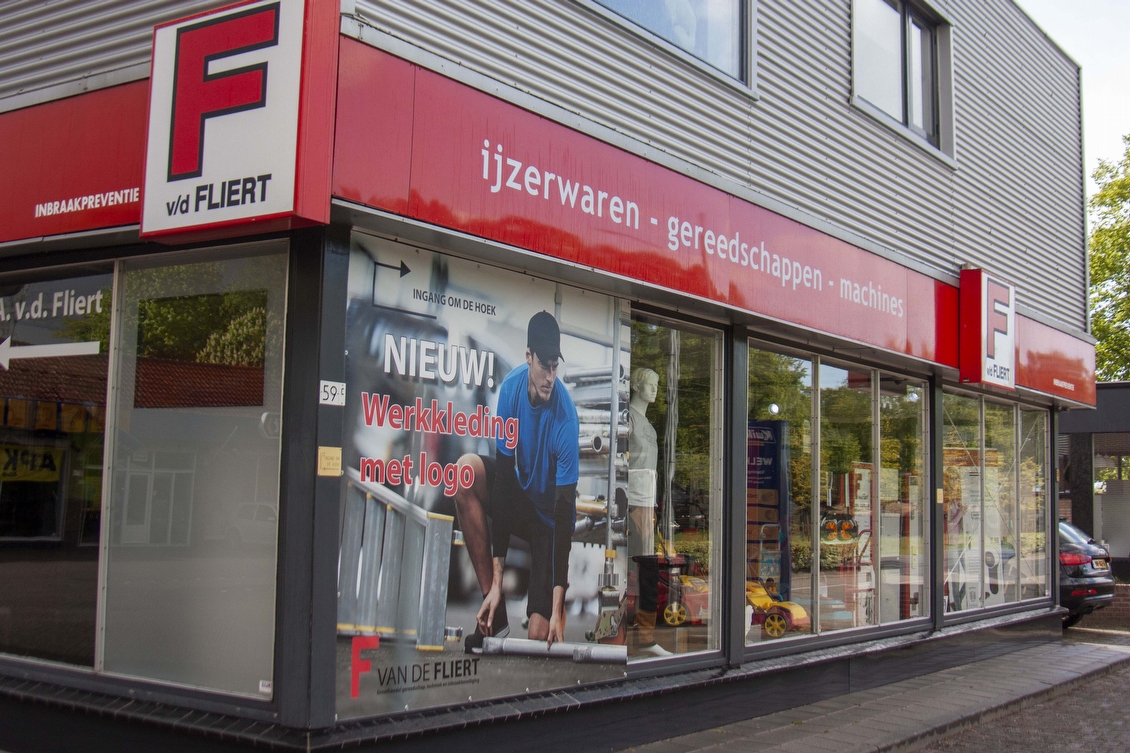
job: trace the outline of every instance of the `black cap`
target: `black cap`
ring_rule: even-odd
[[[527,335],[527,347],[540,358],[544,360],[561,359],[560,342],[560,332],[558,324],[554,317],[546,311],[542,311],[535,314],[529,321]]]

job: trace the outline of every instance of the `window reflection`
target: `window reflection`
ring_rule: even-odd
[[[855,95],[869,103],[933,143],[937,143],[936,68],[937,27],[909,4],[900,0],[853,0],[853,78]]]
[[[1016,465],[1015,407],[986,401],[984,407],[985,444],[984,465],[984,565],[985,607],[1018,600],[1017,584],[1016,515],[1015,479]]]
[[[1020,568],[1021,599],[1041,598],[1048,595],[1048,499],[1047,466],[1048,453],[1047,440],[1047,412],[1042,410],[1021,410],[1021,438],[1018,499],[1019,504]]]
[[[628,479],[629,521],[629,598],[634,607],[634,624],[629,636],[629,658],[649,658],[718,648],[720,600],[714,586],[718,565],[717,535],[720,531],[721,497],[721,333],[690,328],[638,315],[632,319],[631,380]]]
[[[880,620],[885,623],[928,615],[928,517],[925,463],[928,444],[925,390],[921,383],[883,373],[880,382],[880,476],[879,480],[880,518],[880,575],[881,591]]]
[[[943,489],[946,611],[952,613],[982,606],[981,524],[982,518],[982,492],[980,399],[947,393],[943,397],[944,423],[943,431],[944,461]]]
[[[1012,603],[1021,599],[1044,598],[1048,593],[1048,515],[1046,411],[978,398],[945,393],[943,402],[945,410],[945,492],[946,609],[951,612]]]
[[[0,652],[91,666],[94,660],[98,546],[101,527],[103,442],[112,276],[107,274],[15,284],[0,288],[0,343],[10,359],[0,365]],[[86,354],[20,358],[18,348],[28,345],[51,345],[84,349]]]
[[[261,697],[268,696],[273,673],[276,558],[283,344],[288,256],[280,244],[238,258],[203,252],[189,260],[145,259],[122,263],[121,313],[115,324],[119,345],[115,362],[118,390],[110,456],[111,492],[106,573],[104,666],[108,671]]]
[[[746,643],[812,633],[812,363],[808,360],[751,348],[749,358],[749,414],[747,428],[746,549],[746,598],[745,611]]]
[[[893,622],[927,616],[929,568],[926,457],[928,444],[925,384],[908,378],[819,362],[819,426],[813,432],[813,360],[764,350],[751,345],[749,359],[749,418],[747,427],[746,646],[770,638],[790,637]],[[819,489],[814,510],[812,490],[818,479]],[[819,447],[817,468],[813,467],[813,446]],[[879,475],[872,471],[878,459]]]
[[[659,2],[652,0],[596,0],[603,5],[689,53],[735,78],[742,78],[741,65],[741,5],[739,0],[666,0]]]
[[[901,13],[899,6],[889,0],[855,0],[853,26],[856,36],[854,48],[855,87],[858,95],[901,122],[903,116],[902,50]]]
[[[876,624],[875,533],[878,529],[874,496],[872,416],[872,372],[842,368],[822,363],[819,372],[820,398],[820,431],[819,578],[819,610],[820,630],[825,631]]]

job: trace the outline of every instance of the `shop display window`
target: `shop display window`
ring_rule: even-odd
[[[1014,603],[1022,599],[1043,598],[1048,594],[1048,512],[1046,411],[1029,409],[1011,403],[948,392],[944,394],[944,436],[945,597],[947,613]]]
[[[812,573],[813,543],[812,535],[813,423],[812,363],[810,359],[794,357],[751,347],[749,359],[749,414],[747,427],[746,552],[746,601],[744,607],[747,645],[764,640],[813,633]]]
[[[109,328],[113,279],[108,268],[81,276],[51,277],[0,283],[0,652],[93,667],[95,655],[98,546],[102,520],[102,472]]]
[[[929,444],[928,437],[926,388],[924,383],[881,372],[879,400],[880,473],[879,482],[880,619],[882,624],[929,615],[929,555],[928,542],[929,516],[926,465]]]
[[[206,252],[120,262],[115,322],[114,395],[110,413],[109,487],[110,511],[105,539],[105,589],[101,670],[260,698],[270,698],[273,687],[275,593],[283,355],[288,256],[284,244],[275,243],[224,252]]]
[[[943,486],[946,611],[951,612],[979,608],[983,602],[981,553],[982,491],[982,442],[979,398],[947,393],[943,397],[944,424],[943,428],[944,466]]]
[[[629,528],[629,600],[634,623],[628,636],[630,658],[652,658],[716,649],[719,643],[719,542],[721,531],[721,334],[636,313],[632,321],[632,369],[628,424],[629,428],[628,490]]]
[[[983,477],[984,489],[984,554],[983,558],[984,606],[1015,602],[1019,599],[1018,584],[1016,478],[1016,437],[1017,427],[1016,406],[985,400],[984,405],[984,430],[985,444]]]
[[[873,424],[873,375],[871,371],[846,368],[822,362],[819,371],[820,407],[820,455],[818,527],[820,546],[818,587],[819,591],[818,613],[821,632],[877,624],[876,586],[876,554],[877,508],[874,501]]]
[[[895,622],[928,615],[928,512],[925,493],[926,423],[925,388],[923,382],[886,373],[838,365],[813,356],[789,355],[751,345],[749,360],[749,422],[747,427],[746,644]]]
[[[1020,409],[1020,446],[1018,499],[1020,552],[1020,599],[1044,598],[1049,594],[1048,561],[1048,449],[1047,411]]]

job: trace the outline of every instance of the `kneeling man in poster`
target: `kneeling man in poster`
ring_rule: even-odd
[[[475,631],[465,639],[465,651],[481,652],[484,637],[506,638],[510,632],[502,588],[502,577],[511,534],[529,543],[531,559],[527,612],[529,619],[528,638],[546,641],[547,647],[564,639],[568,564],[575,518],[575,499],[579,470],[579,422],[574,403],[556,374],[561,358],[559,325],[552,315],[542,310],[528,321],[526,363],[511,370],[500,386],[496,417],[518,420],[518,443],[510,450],[503,439],[496,440],[496,458],[485,455],[464,455],[458,463],[474,469],[475,484],[456,493],[455,501],[468,552],[483,596]]]

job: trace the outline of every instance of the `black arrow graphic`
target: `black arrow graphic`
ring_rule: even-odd
[[[383,267],[395,270],[399,270],[399,275],[401,278],[407,275],[411,270],[402,260],[399,266],[390,265],[379,262],[374,263],[379,267]]]

